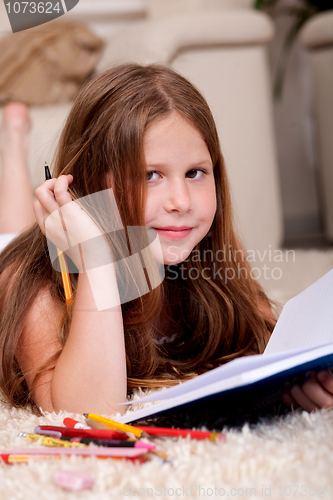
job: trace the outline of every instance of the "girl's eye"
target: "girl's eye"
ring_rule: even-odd
[[[147,181],[151,181],[152,179],[152,175],[155,174],[159,174],[155,171],[147,171]],[[156,180],[155,178],[154,180]]]
[[[198,172],[202,172],[200,173],[203,174],[207,173],[206,172],[205,170],[199,169],[194,169],[190,170],[188,173],[187,171],[187,175],[190,174]],[[195,176],[197,177],[190,177],[191,179],[196,178],[194,179],[200,178],[203,176],[201,175],[199,177]]]
[[[201,174],[206,174],[206,171],[201,169],[193,169],[189,171],[188,171],[186,175],[191,179],[197,179],[202,177],[202,175],[199,176],[195,175],[197,172],[201,172]],[[159,175],[157,171],[147,171],[147,181],[150,181],[155,180],[157,179],[152,179],[152,176],[155,174]]]

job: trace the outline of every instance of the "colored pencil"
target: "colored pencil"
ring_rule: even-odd
[[[110,457],[135,457],[143,455],[147,453],[147,449],[141,448],[106,447],[99,447],[69,448],[56,448],[52,447],[48,448],[34,447],[25,447],[27,448],[22,448],[7,450],[0,454],[1,458],[6,455],[68,455],[87,456]]]
[[[154,450],[156,446],[154,444],[143,441],[117,440],[106,439],[84,438],[72,438],[70,443],[78,443],[87,445],[91,443],[95,444],[99,446],[118,447],[138,448],[150,450]]]
[[[186,437],[188,436],[192,439],[202,440],[203,439],[208,439],[212,441],[221,440],[225,440],[226,438],[225,434],[221,433],[216,433],[208,431],[204,431],[185,429],[166,428],[160,427],[140,426],[136,426],[136,427],[150,436],[180,437]]]
[[[57,251],[58,257],[61,273],[63,285],[65,296],[67,306],[69,306],[72,300],[72,290],[70,278],[68,268],[66,257],[61,250],[57,247]]]
[[[43,454],[39,455],[15,454],[10,454],[2,453],[1,455],[0,453],[0,458],[4,463],[9,464],[24,463],[28,463],[30,459],[39,459],[54,458],[59,459],[62,457],[59,455],[47,455]]]
[[[27,463],[31,460],[40,459],[55,459],[59,460],[63,455],[58,453],[54,455],[50,454],[8,454],[4,453],[0,455],[0,463],[2,461],[7,464],[11,465],[21,463]],[[104,459],[121,460],[126,459],[124,460],[142,463],[146,462],[146,461],[150,454],[146,454],[145,456],[141,455],[132,457],[130,456],[96,456],[97,459]],[[91,455],[83,455],[83,457],[87,457]],[[144,450],[145,452],[148,450]]]
[[[130,428],[142,431],[141,438],[144,434],[148,438],[161,436],[162,437],[186,437],[188,436],[192,439],[208,439],[212,441],[219,441],[217,440],[225,441],[226,437],[224,433],[218,433],[207,431],[202,431],[187,429],[164,428],[160,427],[152,427],[135,425]],[[100,430],[107,429],[107,425],[101,422],[103,421],[97,422],[89,418],[87,422],[90,426]],[[89,417],[92,415],[89,413]],[[94,425],[94,421],[96,425]]]
[[[84,443],[79,441],[72,441],[67,438],[64,440],[57,438],[45,436],[38,434],[29,434],[20,432],[18,436],[26,439],[29,441],[35,442],[41,439],[41,443],[43,446],[64,447],[83,447],[88,445]],[[82,439],[80,438],[72,438],[75,439]],[[119,440],[120,443],[123,442]],[[123,441],[126,442],[128,441]]]
[[[93,420],[106,426],[107,427],[124,432],[131,432],[136,437],[140,438],[142,434],[142,431],[136,427],[125,424],[120,423],[116,421],[91,413],[87,414],[86,412],[84,415],[86,419]]]
[[[87,429],[88,427],[84,424],[77,420],[67,417],[63,420],[63,425],[64,423],[65,427],[79,429]]]
[[[66,257],[61,250],[57,246],[57,251],[60,268],[62,279],[65,296],[67,306],[69,306],[72,300],[72,294],[73,296],[71,284]],[[45,180],[48,180],[52,178],[49,168],[45,161]]]
[[[70,437],[92,437],[98,439],[115,439],[126,440],[130,437],[126,433],[122,432],[115,431],[110,429],[76,429],[63,427],[42,425],[38,426],[34,429],[34,434],[42,434],[46,435],[45,432],[50,432],[52,437],[60,437],[59,435],[55,436],[53,432],[61,433],[61,436]]]

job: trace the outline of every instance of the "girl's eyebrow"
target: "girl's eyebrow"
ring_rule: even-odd
[[[213,167],[213,165],[211,161],[209,160],[205,160],[201,161],[197,161],[190,164],[186,167],[187,170],[195,168],[202,166],[209,166]],[[147,162],[146,167],[155,168],[168,168],[168,165],[164,163],[148,163]]]

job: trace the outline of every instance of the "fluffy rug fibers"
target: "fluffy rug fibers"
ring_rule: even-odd
[[[11,465],[0,464],[0,500],[19,499],[25,500],[48,499],[95,499],[99,500],[129,498],[208,498],[219,499],[224,497],[235,498],[321,498],[328,499],[333,497],[333,409],[309,413],[298,411],[270,421],[263,421],[254,426],[245,425],[242,429],[226,429],[226,442],[197,441],[186,438],[156,440],[157,448],[168,455],[168,461],[163,463],[157,456],[143,464],[120,460],[74,457],[63,457],[59,459],[35,459],[27,463]],[[19,410],[0,406],[0,450],[37,445],[17,436],[20,431],[32,432],[36,425],[62,425],[65,415],[83,421],[83,415],[63,414],[47,414],[39,418],[27,410]],[[60,470],[87,471],[94,477],[95,482],[93,488],[80,491],[68,491],[55,484],[53,475]]]

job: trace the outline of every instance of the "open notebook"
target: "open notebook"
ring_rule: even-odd
[[[319,371],[333,365],[333,269],[318,281],[288,302],[284,307],[264,354],[239,358],[188,381],[137,400],[133,403],[160,401],[144,409],[129,413],[119,419],[122,423],[139,422],[155,423],[159,425],[172,425],[182,427],[204,425],[209,428],[217,429],[229,424],[234,425],[247,420],[256,420],[258,416],[268,414],[277,414],[285,410],[281,397],[285,382],[296,376],[303,377],[306,371],[311,370]]]

